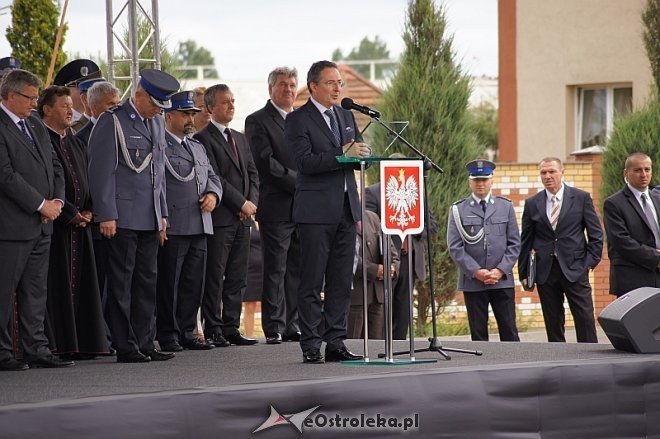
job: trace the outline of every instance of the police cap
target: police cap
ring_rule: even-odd
[[[173,94],[176,93],[180,86],[179,82],[172,76],[159,70],[153,69],[145,69],[140,72],[140,85],[150,96],[155,105],[164,109],[169,109],[172,105],[170,99]]]

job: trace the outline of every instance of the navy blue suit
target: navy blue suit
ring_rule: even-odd
[[[323,340],[327,343],[326,352],[342,348],[347,334],[347,315],[349,307],[356,234],[355,223],[361,219],[359,201],[353,165],[339,163],[336,158],[343,154],[341,145],[359,137],[353,114],[337,106],[333,107],[341,137],[341,144],[338,144],[323,116],[310,99],[306,104],[288,115],[285,124],[285,138],[294,150],[298,170],[293,207],[293,220],[297,223],[301,241],[301,277],[298,298],[299,317],[301,333],[301,347],[304,353],[311,349],[320,349]],[[323,314],[321,310],[320,290],[324,291]],[[318,329],[323,318],[324,332],[320,335]]]

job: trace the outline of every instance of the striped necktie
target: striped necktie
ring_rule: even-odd
[[[329,117],[330,121],[330,126],[332,133],[336,140],[338,145],[341,146],[341,138],[339,130],[336,119],[334,113],[331,109],[327,109],[329,110],[325,110],[324,114],[325,114]]]
[[[647,197],[645,193],[641,193],[641,199],[642,209],[649,223],[650,228],[653,233],[657,249],[660,249],[660,232],[657,220],[654,215],[652,210],[647,201]]]
[[[553,195],[551,199],[552,205],[551,214],[550,219],[551,217],[551,226],[553,230],[555,230],[557,225],[560,212],[561,206],[558,199],[557,199],[556,195]]]

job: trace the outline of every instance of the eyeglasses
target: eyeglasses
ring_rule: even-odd
[[[36,103],[38,100],[39,96],[30,96],[17,91],[14,92],[25,98],[31,101]]]
[[[330,88],[336,88],[334,87],[342,88],[345,84],[345,82],[341,80],[337,81],[330,80],[320,83],[320,84],[324,85]]]

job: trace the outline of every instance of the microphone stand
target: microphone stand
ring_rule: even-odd
[[[432,328],[432,337],[428,338],[430,345],[426,348],[412,350],[414,353],[425,352],[436,352],[442,356],[445,360],[450,360],[451,356],[447,352],[465,353],[480,356],[484,353],[477,350],[468,350],[443,346],[437,335],[437,318],[435,302],[435,289],[433,271],[433,248],[430,234],[427,229],[426,238],[427,250],[427,260],[429,272],[429,285],[431,304]],[[444,171],[426,155],[414,146],[406,139],[377,117],[371,116],[376,122],[382,126],[397,139],[399,139],[422,160],[424,164],[424,208],[425,224],[428,226],[430,220],[427,185],[428,175],[428,170],[432,168],[443,175]],[[411,341],[414,338],[412,318],[409,323],[409,329]],[[409,350],[391,353],[395,356],[410,354]],[[413,270],[410,270],[409,275],[412,279],[414,275]],[[378,354],[378,358],[384,358],[386,354]],[[410,303],[411,311],[414,304]],[[408,257],[413,257],[410,252]]]

